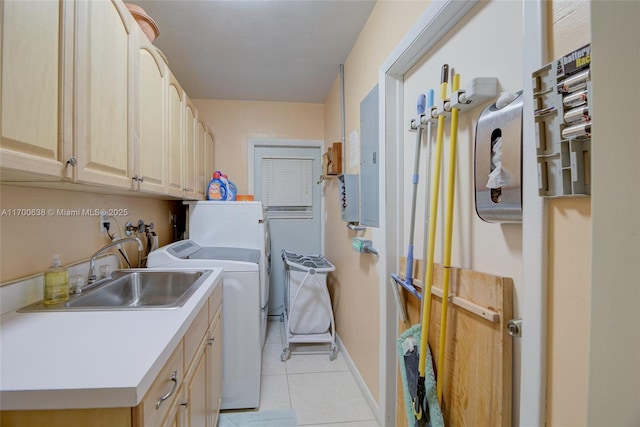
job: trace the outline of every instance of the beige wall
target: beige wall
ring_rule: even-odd
[[[324,140],[324,111],[323,104],[218,100],[196,99],[193,102],[199,114],[213,131],[215,140],[214,164],[216,170],[223,170],[238,187],[238,194],[248,194],[248,163],[247,159],[249,138],[270,138]]]
[[[69,191],[22,187],[3,184],[0,187],[0,209],[37,209],[54,210],[55,213],[37,217],[3,214],[0,218],[0,283],[41,272],[50,266],[52,254],[60,254],[62,263],[66,265],[89,257],[99,248],[110,242],[107,236],[99,232],[99,217],[85,215],[75,216],[66,216],[58,214],[57,210],[96,209],[112,210],[125,215],[116,217],[122,228],[128,220],[135,224],[141,219],[147,224],[153,222],[161,246],[173,241],[173,233],[170,221],[170,212],[177,212],[177,202],[137,197],[104,195],[89,192]],[[135,244],[127,246],[127,252],[132,264],[137,262]],[[112,220],[111,233],[118,229],[117,224]],[[121,237],[123,232],[116,231]]]
[[[360,255],[351,248],[351,237],[363,235],[347,229],[346,224],[340,220],[336,179],[331,179],[325,185],[325,204],[327,212],[325,250],[336,266],[335,274],[331,275],[330,286],[334,301],[337,330],[339,335],[373,397],[379,400],[379,315],[379,297],[377,263],[382,261],[371,255]],[[362,100],[378,82],[379,67],[428,6],[428,1],[378,1],[345,64],[345,112],[347,141],[350,132],[359,128],[359,107]],[[325,102],[325,142],[340,141],[340,114],[339,81],[336,81]],[[358,167],[346,172],[358,173]],[[350,152],[347,145],[346,153]]]
[[[468,12],[467,16],[404,76],[404,123],[415,117],[417,96],[434,88],[436,105],[440,100],[441,65],[446,63],[460,75],[460,88],[464,89],[474,77],[498,77],[498,92],[516,92],[522,89],[522,4],[518,2],[481,2]],[[514,284],[513,297],[513,318],[519,318],[522,295],[522,224],[510,224],[488,223],[479,218],[475,209],[475,129],[480,116],[488,101],[460,114],[458,124],[453,229],[451,262],[453,266],[511,278]],[[441,179],[434,259],[435,263],[443,263],[447,191],[450,151],[450,120],[447,120],[444,129]],[[404,128],[404,173],[401,181],[404,185],[404,238],[401,242],[405,256],[409,238],[411,206],[411,185],[414,166],[416,134]],[[414,255],[416,259],[424,259],[425,246],[423,242],[426,200],[425,185],[427,175],[433,176],[432,169],[427,169],[426,152],[423,148],[421,155],[420,182],[417,201]],[[520,361],[520,341],[513,340],[512,386],[513,419],[519,419]],[[435,154],[436,126],[433,126],[431,142]],[[447,93],[448,97],[452,90],[450,78]],[[503,140],[505,151],[509,141]]]
[[[591,198],[562,198],[548,200],[549,245],[547,351],[547,426],[571,426],[586,425],[589,334],[591,269]],[[590,22],[589,1],[555,1],[549,3],[549,62],[590,42]]]

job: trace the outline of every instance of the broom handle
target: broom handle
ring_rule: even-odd
[[[413,280],[414,239],[414,234],[416,210],[417,189],[418,187],[421,140],[423,129],[420,122],[420,115],[424,113],[426,98],[424,94],[418,96],[417,107],[417,115],[418,119],[417,126],[416,146],[415,150],[414,169],[412,180],[413,184],[412,195],[412,204],[410,220],[409,240],[406,269],[405,280],[407,284],[411,284]]]
[[[444,373],[444,366],[447,324],[448,299],[449,291],[451,267],[452,240],[453,224],[454,204],[456,161],[458,116],[459,109],[451,108],[450,149],[448,167],[448,178],[445,223],[445,243],[443,259],[443,284],[442,297],[441,320],[437,366],[437,372],[440,379],[437,383],[437,393],[438,401],[442,404],[442,392]],[[452,84],[452,93],[455,93],[459,88],[459,74],[454,74]]]
[[[429,231],[429,241],[427,255],[426,276],[423,293],[423,305],[421,338],[419,358],[419,376],[425,378],[428,342],[429,326],[431,303],[431,290],[433,282],[434,258],[438,202],[442,157],[442,144],[444,132],[445,114],[440,114],[438,118],[438,123],[433,177],[430,206]],[[449,69],[446,63],[442,68],[441,81],[441,99],[445,100],[447,89],[448,73]]]

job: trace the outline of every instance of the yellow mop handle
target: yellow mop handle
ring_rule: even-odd
[[[439,378],[437,382],[437,396],[440,403],[442,402],[442,386],[443,388],[445,350],[447,323],[448,299],[450,281],[451,265],[452,240],[454,204],[457,138],[458,116],[459,110],[456,108],[451,108],[451,115],[450,148],[448,172],[447,197],[445,220],[445,243],[443,259],[443,286],[442,295],[441,324],[437,365],[437,371]],[[452,83],[452,93],[455,93],[459,88],[459,74],[455,74]]]
[[[419,357],[419,376],[425,377],[430,317],[431,301],[431,291],[433,279],[435,243],[437,221],[438,201],[440,183],[443,137],[444,133],[445,115],[441,113],[438,118],[438,122],[435,154],[430,206],[429,229],[429,237],[426,268],[426,272],[422,297],[423,302],[421,339]],[[448,67],[446,64],[443,68],[441,87],[441,99],[445,100],[447,89],[447,83]]]

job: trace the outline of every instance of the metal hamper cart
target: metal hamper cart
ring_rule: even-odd
[[[335,266],[322,255],[301,255],[283,250],[282,254],[285,272],[285,304],[284,317],[286,333],[285,338],[285,346],[280,357],[283,362],[289,359],[291,355],[290,344],[315,343],[330,343],[329,359],[333,361],[336,357],[337,351],[335,339],[335,324],[330,297],[326,284],[326,273],[335,270]]]

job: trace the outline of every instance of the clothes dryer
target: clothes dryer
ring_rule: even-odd
[[[262,348],[261,334],[260,269],[260,251],[256,249],[225,247],[203,247],[190,240],[183,240],[159,248],[148,255],[148,268],[208,268],[223,267],[222,286],[222,363],[223,367],[222,382],[222,398],[221,409],[258,408],[260,400],[260,391]]]

